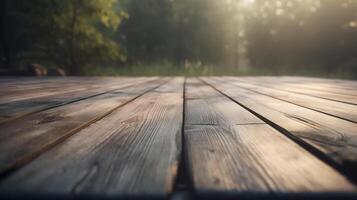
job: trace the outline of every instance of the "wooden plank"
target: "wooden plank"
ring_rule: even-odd
[[[295,83],[299,84],[303,83],[308,85],[317,84],[324,84],[329,87],[331,88],[340,89],[344,88],[347,89],[347,88],[351,89],[357,87],[357,83],[355,81],[347,80],[335,79],[327,78],[329,79],[323,78],[319,78],[313,77],[315,78],[305,77],[285,76],[262,76],[258,77],[254,76],[252,77],[244,77],[244,79],[250,79],[255,80],[253,79],[258,79],[262,82],[275,82],[277,81],[287,83]]]
[[[286,84],[289,88],[289,86],[307,89],[308,90],[316,90],[326,92],[326,93],[348,95],[353,96],[357,96],[357,91],[354,90],[357,88],[357,86],[349,86],[349,87],[342,85],[337,84],[332,82],[316,83],[297,82],[291,83],[289,82]]]
[[[140,84],[125,89],[117,90],[94,97],[63,106],[36,113],[11,122],[1,124],[0,128],[2,132],[0,135],[0,172],[5,172],[22,165],[49,148],[73,134],[80,129],[101,118],[119,107],[136,98],[142,94],[156,87],[165,80],[160,80],[152,82]]]
[[[238,82],[233,79],[228,79],[228,81],[237,86],[243,88],[265,95],[291,103],[307,108],[320,112],[321,112],[347,120],[357,123],[357,106],[355,105],[348,104],[329,100],[303,95],[290,92],[282,91],[274,88],[270,88],[265,86],[264,87],[253,84],[242,82]]]
[[[8,103],[16,101],[20,101],[32,99],[42,97],[58,95],[63,93],[79,91],[83,91],[87,89],[93,89],[107,87],[112,88],[113,86],[115,87],[123,83],[129,82],[138,81],[138,79],[128,78],[116,78],[118,79],[110,78],[90,78],[76,77],[76,79],[62,78],[46,79],[46,81],[39,79],[30,83],[25,82],[25,83],[20,82],[10,87],[1,88],[4,92],[0,97],[0,103]]]
[[[119,80],[121,81],[106,82],[106,84],[100,83],[99,84],[87,85],[83,87],[78,87],[72,86],[77,89],[72,89],[68,90],[64,89],[64,92],[58,92],[54,94],[51,92],[43,92],[41,95],[37,94],[37,96],[33,98],[25,98],[25,100],[18,100],[0,104],[0,123],[13,120],[27,115],[32,113],[51,108],[63,105],[87,98],[106,93],[122,88],[137,84],[141,82],[154,80],[156,78],[146,78],[142,79],[129,79]],[[61,85],[60,82],[56,84]]]
[[[200,119],[206,119],[200,125],[196,125],[196,119],[191,117],[185,119],[184,135],[185,143],[185,150],[188,160],[188,164],[192,177],[195,192],[199,198],[223,198],[228,196],[234,199],[242,197],[253,198],[295,197],[306,198],[319,194],[326,193],[325,197],[334,193],[344,196],[356,195],[356,187],[334,169],[317,158],[285,136],[261,121],[252,114],[246,111],[240,106],[233,102],[228,106],[220,107],[218,99],[225,105],[230,100],[206,85],[198,85],[196,81],[189,80],[186,85],[186,92],[199,96],[203,90],[205,95],[216,96],[217,103],[213,104],[206,104],[207,98],[186,99],[185,116],[197,116],[201,113],[191,113],[207,109],[212,111],[204,113]],[[244,123],[236,125],[238,119],[244,119]],[[191,101],[201,101],[192,105]],[[249,124],[245,119],[251,119]],[[197,109],[198,105],[204,108]],[[239,109],[243,112],[235,112]]]
[[[344,94],[340,94],[340,92],[337,92],[333,90],[327,91],[320,90],[316,89],[310,89],[298,87],[295,86],[290,84],[287,84],[278,80],[268,81],[263,81],[263,79],[252,78],[250,79],[244,79],[244,81],[248,80],[252,83],[254,83],[262,86],[269,87],[277,89],[284,91],[291,92],[299,94],[308,95],[314,97],[330,100],[357,105],[357,97],[356,95]],[[354,93],[355,92],[353,91],[357,89],[357,87],[351,86],[350,89],[350,93]],[[304,83],[306,82],[302,81],[300,82],[306,84]]]
[[[357,96],[357,91],[353,91],[357,86],[351,85],[347,86],[343,84],[345,82],[339,81],[339,82],[328,79],[322,82],[323,81],[316,81],[314,77],[314,79],[310,79],[290,77],[265,77],[261,78],[255,77],[249,77],[247,78],[243,77],[241,78],[237,78],[240,79],[246,82],[255,83],[263,85],[278,85],[278,86],[282,85],[285,87],[292,88],[296,87],[302,89],[310,90],[321,91],[332,94],[340,94],[353,96]],[[232,78],[234,77],[229,77]]]
[[[282,80],[291,82],[293,81],[296,83],[306,82],[318,84],[325,84],[329,86],[329,87],[341,89],[342,88],[349,89],[347,88],[352,89],[357,87],[357,85],[356,81],[352,80],[347,80],[328,78],[321,78],[313,77],[315,78],[307,77],[296,77],[285,76],[281,77]]]
[[[305,89],[322,91],[333,94],[337,93],[346,95],[357,96],[357,91],[354,90],[357,88],[357,85],[355,81],[338,80],[330,79],[307,78],[300,77],[296,78],[292,77],[284,77],[280,78],[270,78],[265,80],[272,83],[279,81],[277,82],[279,82],[296,87],[305,88]]]
[[[47,79],[39,78],[34,78],[30,81],[23,81],[19,80],[18,82],[14,81],[13,83],[6,83],[1,85],[0,88],[3,92],[0,97],[0,103],[6,103],[14,101],[18,101],[23,100],[51,95],[58,94],[71,91],[82,90],[88,87],[92,88],[98,86],[106,84],[110,84],[114,85],[123,80],[124,79],[128,80],[128,78],[112,79],[114,78],[104,78],[80,77],[70,78],[64,77],[66,78],[45,78]]]
[[[227,124],[231,125],[246,124],[262,123],[262,121],[255,117],[251,115],[250,116],[248,111],[236,105],[237,104],[221,95],[220,93],[214,91],[209,87],[204,85],[197,79],[188,79],[187,83],[190,89],[185,91],[188,96],[185,95],[186,104],[190,111],[186,113],[185,118],[186,119],[185,124],[190,125],[212,125]],[[231,117],[226,117],[229,115]]]
[[[204,78],[202,79],[239,103],[269,121],[277,127],[288,132],[296,139],[303,141],[322,152],[329,158],[340,165],[343,165],[347,166],[356,164],[357,158],[357,131],[357,124],[337,118],[276,99],[235,86],[222,80]],[[355,171],[355,167],[351,167],[349,170]]]
[[[0,184],[0,191],[7,194],[20,195],[28,194],[28,197],[39,195],[43,195],[47,197],[68,197],[99,198],[146,197],[166,197],[172,189],[177,169],[177,163],[180,151],[180,145],[183,108],[183,78],[176,78],[168,83],[148,93],[117,110],[110,115],[84,129],[3,180]]]

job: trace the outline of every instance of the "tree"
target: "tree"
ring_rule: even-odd
[[[104,61],[112,61],[125,60],[125,56],[118,43],[112,40],[111,35],[107,33],[116,31],[121,22],[127,15],[123,12],[115,12],[117,0],[35,0],[29,1],[13,0],[8,2],[8,19],[6,23],[9,27],[11,38],[5,41],[14,41],[17,47],[14,52],[14,57],[17,61],[26,60],[41,60],[39,61],[65,66],[71,74],[80,74],[81,68],[89,64],[93,64]]]
[[[5,64],[6,62],[7,67],[10,67],[12,64],[11,50],[9,43],[8,29],[7,18],[7,11],[8,1],[6,0],[4,0],[0,2],[0,35],[2,51],[4,56]]]
[[[310,71],[314,69],[330,73],[336,73],[345,64],[357,66],[355,54],[357,50],[356,27],[351,26],[356,18],[357,2],[348,0],[326,0],[322,1],[316,0],[293,0],[291,1],[279,1],[279,3],[272,3],[269,1],[256,1],[250,5],[252,12],[246,14],[248,23],[246,25],[249,58],[255,68],[265,69],[264,68],[289,71]]]
[[[173,12],[172,7],[172,2],[168,0],[128,0],[126,3],[127,10],[129,17],[123,24],[121,31],[125,36],[124,43],[127,49],[130,61],[135,62],[135,61],[150,62],[156,60],[160,60],[170,59],[172,49],[171,38],[173,34],[175,24],[173,24],[172,17]]]

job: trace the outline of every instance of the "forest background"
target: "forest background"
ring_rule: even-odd
[[[62,70],[68,75],[122,75],[126,76],[177,75],[197,76],[202,75],[295,75],[333,77],[357,79],[357,0],[351,0],[145,0],[1,0],[0,5],[0,74],[7,75],[28,74],[29,66],[38,66],[51,70]]]

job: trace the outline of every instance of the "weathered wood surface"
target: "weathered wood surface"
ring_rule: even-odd
[[[357,124],[318,112],[264,95],[242,88],[234,86],[231,82],[227,82],[222,79],[206,79],[209,83],[213,84],[216,88],[235,100],[247,108],[295,136],[319,149],[332,159],[342,164],[347,163],[356,163],[357,159],[357,130]]]
[[[119,79],[107,78],[93,78],[77,77],[75,78],[68,77],[59,79],[58,78],[50,79],[46,78],[34,79],[28,79],[16,81],[1,81],[0,89],[5,93],[0,97],[0,103],[8,103],[14,101],[18,101],[27,99],[31,99],[43,96],[47,96],[57,94],[73,91],[81,90],[86,89],[91,89],[95,88],[99,86],[114,86],[121,82],[128,81],[137,81],[124,77]]]
[[[146,195],[154,197],[159,196],[165,197],[173,189],[173,182],[176,174],[181,143],[180,139],[181,135],[183,102],[183,78],[177,78],[147,93],[99,121],[80,131],[64,142],[29,164],[9,178],[4,180],[0,186],[2,190],[12,191],[22,190],[29,193],[34,192],[40,195],[52,195],[59,194],[64,196],[81,195],[127,196],[139,196]]]
[[[235,86],[250,90],[254,92],[258,93],[291,103],[314,110],[318,112],[321,112],[347,120],[357,123],[357,106],[355,105],[347,104],[342,102],[338,102],[334,101],[311,96],[304,94],[300,94],[291,92],[287,92],[279,89],[281,87],[279,83],[278,86],[280,87],[272,88],[268,86],[263,86],[247,83],[240,80],[242,79],[232,78],[227,80],[235,85]],[[357,96],[355,101],[357,103]]]
[[[4,91],[4,97],[0,98],[0,123],[12,120],[35,112],[44,110],[88,98],[103,94],[140,83],[140,82],[153,80],[153,78],[135,79],[135,80],[123,78],[116,81],[106,80],[107,81],[99,80],[85,81],[84,84],[79,84],[82,82],[72,83],[66,87],[66,83],[56,83],[58,84],[54,89],[45,87],[46,88],[40,89],[35,87],[36,92],[33,94],[33,90],[27,91],[22,91],[18,94],[14,95],[10,92]]]
[[[276,198],[346,198],[357,199],[357,82],[340,80],[297,77],[202,77],[198,78],[168,77],[132,77],[113,77],[19,78],[0,78],[0,196],[26,198],[34,197],[65,198],[81,197],[85,199],[92,198],[176,198],[182,192],[196,198]]]
[[[159,80],[149,83],[142,83],[125,89],[121,89],[109,92],[87,99],[51,109],[30,115],[17,120],[6,123],[0,124],[0,129],[4,132],[0,136],[0,172],[6,171],[23,164],[52,146],[62,141],[81,129],[100,119],[111,112],[115,109],[127,103],[148,91],[156,87],[165,80]]]
[[[246,78],[243,82],[249,82],[258,84],[262,86],[279,89],[279,90],[291,92],[329,100],[357,105],[357,92],[356,90],[357,86],[354,82],[350,83],[350,82],[345,83],[345,81],[332,81],[326,82],[326,80],[318,81],[320,80],[302,78],[300,79],[282,79],[276,80],[276,78]]]
[[[357,163],[357,124],[352,122],[348,121],[296,105],[265,95],[235,86],[232,82],[227,81],[221,78],[213,79],[204,78],[205,81],[236,101],[255,113],[271,122],[277,126],[285,130],[294,136],[310,144],[323,152],[332,159],[341,164],[348,163]]]
[[[273,196],[299,192],[307,194],[315,192],[331,192],[352,191],[356,188],[336,171],[280,133],[272,128],[244,109],[208,86],[198,82],[189,80],[185,91],[195,94],[198,98],[186,100],[186,112],[185,133],[186,150],[193,179],[194,185],[200,195],[211,195],[209,191],[231,194],[235,193],[240,196],[250,195],[267,195],[272,192]],[[206,109],[210,112],[200,112]],[[196,123],[199,118],[201,123]],[[232,116],[236,116],[234,122]]]

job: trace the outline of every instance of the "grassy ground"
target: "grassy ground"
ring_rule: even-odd
[[[297,67],[292,65],[288,66],[270,67],[250,68],[242,69],[224,66],[208,66],[197,63],[193,63],[179,66],[167,61],[162,61],[157,63],[147,64],[143,64],[120,66],[106,66],[102,64],[98,64],[97,66],[89,66],[83,67],[81,75],[86,76],[285,76],[303,76],[314,77],[333,78],[357,80],[357,62],[344,66],[333,68],[333,71],[328,71],[326,67],[320,66],[305,66]],[[28,63],[38,63],[34,61],[27,61],[27,63],[19,63],[15,67],[11,75],[35,75],[33,74],[26,74],[26,67]],[[53,69],[58,66],[53,63],[43,63],[39,63],[48,69]],[[68,68],[60,67],[68,72]],[[1,65],[0,68],[0,75],[2,75],[1,70]]]
[[[84,75],[89,76],[225,76],[223,75],[230,76],[280,76],[284,75],[297,76],[322,77],[327,78],[331,78],[352,79],[357,80],[357,73],[354,73],[352,69],[346,70],[337,70],[333,72],[328,72],[324,71],[317,67],[295,68],[294,70],[287,67],[283,67],[275,69],[269,68],[252,69],[252,68],[244,70],[230,67],[219,67],[198,65],[184,66],[178,66],[168,63],[160,63],[158,64],[136,65],[129,66],[115,67],[86,67],[84,70]]]

